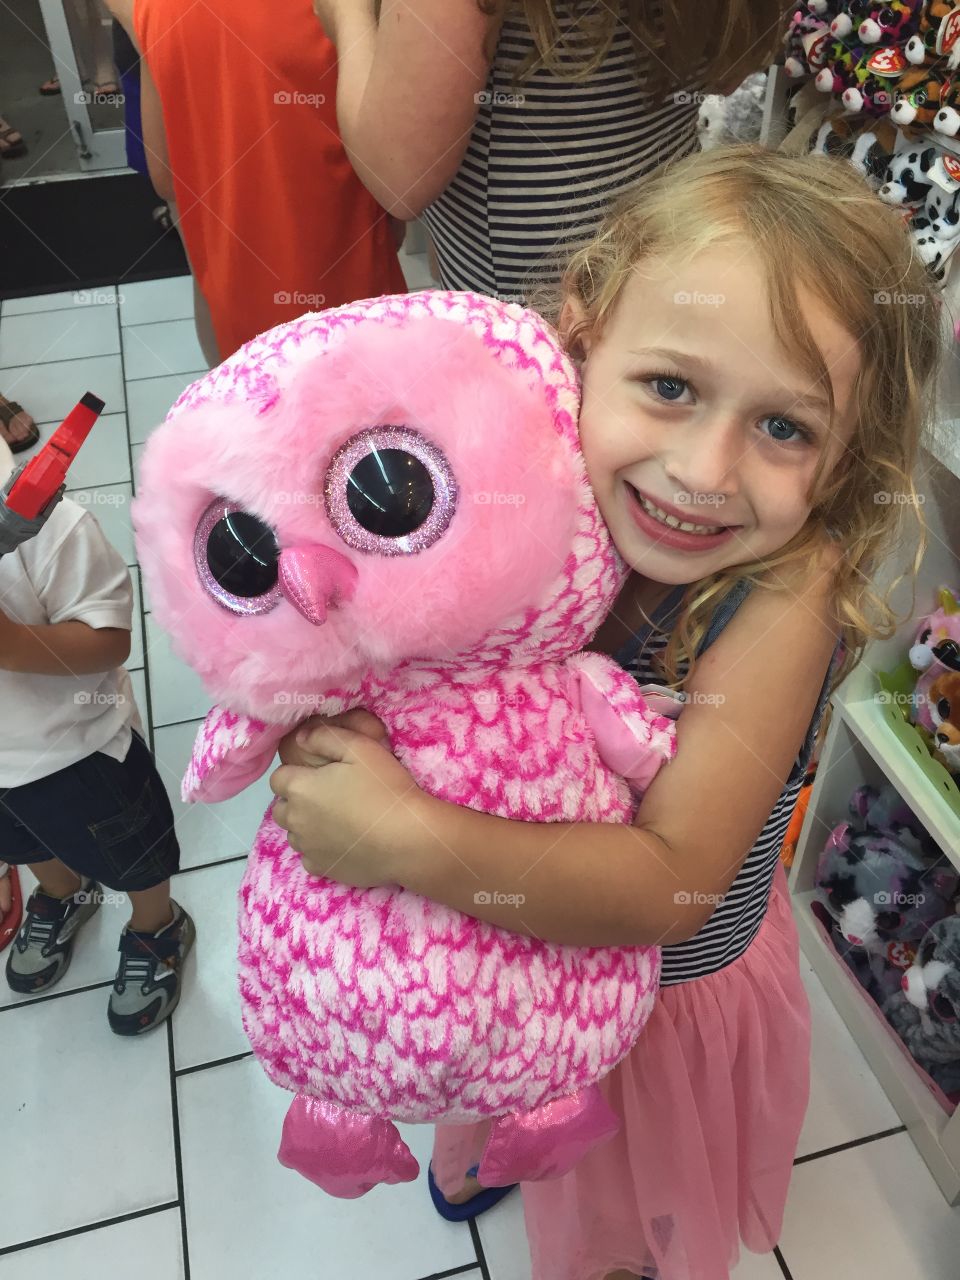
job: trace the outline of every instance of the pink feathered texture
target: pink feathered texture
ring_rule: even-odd
[[[220,798],[243,786],[245,752],[264,754],[281,730],[313,711],[365,706],[384,720],[395,752],[425,791],[503,817],[543,822],[632,820],[638,799],[609,761],[636,757],[638,775],[648,779],[675,750],[673,722],[650,712],[632,680],[599,654],[575,658],[609,611],[625,575],[588,485],[577,437],[577,374],[549,326],[525,309],[469,294],[430,292],[372,300],[300,319],[259,337],[185,391],[148,444],[134,518],[155,616],[219,702],[201,729],[184,794]],[[651,947],[584,948],[555,945],[490,925],[394,887],[360,891],[307,874],[268,813],[261,826],[241,888],[240,979],[244,1025],[259,1060],[276,1083],[357,1113],[406,1121],[464,1121],[528,1110],[597,1082],[627,1053],[651,1012],[659,978],[659,951]],[[335,449],[371,423],[409,424],[445,451],[460,490],[454,522],[434,546],[411,556],[377,557],[346,547],[316,497]],[[285,601],[263,617],[234,617],[204,595],[193,570],[192,534],[207,503],[220,493],[274,526],[280,548],[311,545],[335,549],[357,569],[356,591],[315,627]],[[606,706],[596,725],[572,689],[585,677]],[[459,868],[476,893],[497,893],[479,869]],[[305,497],[281,502],[277,490],[296,481]],[[489,495],[499,476],[510,501],[498,506]]]

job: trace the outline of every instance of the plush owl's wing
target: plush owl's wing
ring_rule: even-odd
[[[600,757],[607,766],[625,779],[638,791],[643,791],[650,785],[661,765],[672,758],[676,750],[674,717],[679,711],[679,705],[665,690],[661,696],[643,693],[637,683],[610,658],[599,653],[585,652],[572,656],[566,663],[569,696],[584,716],[595,736]]]
[[[285,726],[272,725],[215,705],[207,715],[197,734],[191,759],[181,784],[181,797],[186,802],[216,802],[232,798],[263,774],[272,762],[281,739],[288,730]]]

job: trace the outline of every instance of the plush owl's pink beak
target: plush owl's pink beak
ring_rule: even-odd
[[[284,595],[307,620],[317,626],[325,622],[329,608],[352,598],[358,575],[355,566],[342,555],[330,548],[320,545],[283,549],[279,561],[279,582]]]

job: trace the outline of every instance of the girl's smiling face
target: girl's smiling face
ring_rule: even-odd
[[[661,259],[645,262],[625,286],[598,340],[586,342],[580,427],[582,446],[593,490],[621,555],[635,570],[660,583],[687,584],[734,565],[761,561],[778,551],[802,529],[811,511],[810,488],[821,453],[825,451],[827,475],[840,459],[853,430],[854,386],[861,359],[856,341],[813,293],[798,289],[801,312],[829,370],[836,409],[832,425],[826,393],[778,342],[770,317],[766,281],[748,244],[741,242],[712,247],[681,264]]]

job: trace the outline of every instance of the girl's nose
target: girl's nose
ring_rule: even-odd
[[[279,561],[279,579],[281,588],[288,601],[309,621],[315,625],[320,625],[326,620],[328,609],[351,598],[354,592],[358,575],[355,566],[337,551],[322,545],[283,549]]]
[[[722,507],[723,501],[735,495],[739,488],[739,469],[745,450],[742,425],[738,419],[714,416],[709,422],[702,420],[677,435],[674,448],[668,455],[664,464],[665,473],[685,495],[710,495],[716,497],[718,508]]]

